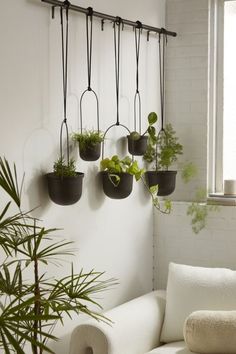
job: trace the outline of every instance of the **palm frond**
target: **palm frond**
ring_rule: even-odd
[[[13,170],[14,171],[12,171],[8,162],[5,158],[1,158],[0,156],[0,185],[5,191],[14,201],[19,208],[21,205],[21,197],[20,193],[21,187],[19,190],[17,173],[15,164],[14,163]]]

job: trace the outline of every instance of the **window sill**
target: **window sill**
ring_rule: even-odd
[[[232,206],[236,206],[236,195],[225,195],[222,193],[210,193],[207,199],[207,204],[214,205]]]

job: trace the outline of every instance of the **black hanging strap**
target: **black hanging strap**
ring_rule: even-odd
[[[91,91],[91,74],[92,66],[91,62],[92,56],[92,44],[93,36],[92,38],[93,32],[93,10],[90,6],[86,15],[86,30],[87,48],[87,61],[88,79],[88,91]],[[89,24],[89,18],[90,20],[90,27]]]
[[[82,93],[80,100],[80,125],[81,133],[82,135],[83,127],[83,110],[82,106],[83,100],[84,97],[87,92],[91,92],[95,97],[96,101],[97,115],[97,129],[98,133],[100,131],[99,114],[99,104],[98,97],[96,93],[91,87],[92,66],[92,53],[93,33],[93,11],[92,7],[87,8],[86,19],[86,38],[87,52],[87,56],[88,86],[86,90]],[[89,24],[89,18],[90,20],[90,27]]]
[[[141,135],[141,99],[139,89],[139,67],[140,47],[140,43],[142,27],[142,23],[140,21],[136,21],[137,25],[134,29],[135,37],[135,45],[136,65],[136,92],[134,98],[134,130],[137,131],[136,117],[137,113],[137,100],[138,100],[139,120],[139,132]]]
[[[61,125],[60,136],[60,152],[61,160],[63,157],[62,147],[63,133],[63,127],[65,126],[66,131],[67,147],[67,162],[69,165],[69,138],[67,122],[67,94],[68,72],[68,48],[69,30],[69,26],[68,15],[70,3],[68,1],[63,4],[66,6],[60,8],[61,23],[61,27],[62,59],[62,67],[63,81],[62,79],[63,85],[63,98],[64,114],[64,118]],[[66,19],[66,29],[64,34],[64,16],[63,11],[65,7]]]
[[[159,34],[159,58],[160,78],[160,88],[161,108],[161,131],[165,130],[164,129],[164,114],[165,94],[165,52],[167,41],[167,36],[164,29],[163,28],[163,33],[161,34]],[[162,34],[162,38],[161,37]]]
[[[116,88],[116,93],[117,113],[117,118],[116,125],[118,125],[120,124],[119,119],[119,99],[120,79],[120,42],[121,22],[122,22],[121,18],[117,17],[117,19],[114,23],[114,40],[115,60],[115,68]]]
[[[136,59],[136,92],[139,93],[139,63],[140,45],[140,38],[142,29],[142,25],[140,21],[137,21],[137,27],[135,27],[135,41]]]

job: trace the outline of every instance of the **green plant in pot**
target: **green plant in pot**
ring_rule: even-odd
[[[100,164],[101,170],[102,180],[104,193],[109,197],[113,199],[123,199],[129,196],[132,191],[133,183],[133,177],[135,177],[136,181],[140,180],[144,172],[144,169],[142,169],[138,166],[138,162],[135,160],[134,162],[128,155],[124,159],[120,159],[116,154],[110,158],[106,158],[102,160]]]
[[[183,154],[183,146],[179,142],[175,132],[171,124],[166,124],[165,129],[163,128],[157,136],[154,126],[149,132],[148,146],[143,158],[148,164],[153,164],[152,170],[146,171],[145,174],[148,186],[150,187],[158,185],[157,196],[166,196],[172,193],[175,189],[176,177],[177,171],[169,170],[172,164],[178,160],[178,156]]]
[[[53,168],[53,172],[46,174],[49,195],[51,200],[55,203],[61,205],[71,205],[77,202],[81,198],[82,192],[82,185],[84,173],[76,171],[75,161],[73,159],[69,159],[67,164],[62,156],[54,164]]]
[[[153,128],[155,131],[154,125],[157,121],[157,116],[155,112],[151,112],[148,116],[148,127],[145,132],[141,134],[136,131],[131,132],[127,137],[128,141],[128,150],[130,154],[140,156],[144,155],[147,149],[148,145],[148,137],[146,134],[148,133],[152,135],[153,133]]]
[[[62,66],[63,97],[63,110],[64,116],[60,130],[60,157],[54,164],[52,173],[46,174],[49,196],[54,203],[61,205],[70,205],[76,203],[80,199],[82,192],[82,183],[84,174],[80,172],[76,172],[74,160],[70,158],[68,125],[67,122],[67,93],[68,71],[69,25],[69,9],[70,3],[66,0],[60,12],[61,17],[60,26],[61,24],[60,34],[61,32]],[[63,157],[63,129],[65,129],[66,137],[66,161]],[[66,17],[66,25],[64,30],[64,20]],[[65,17],[63,11],[67,12]]]
[[[95,310],[101,307],[96,300],[97,294],[115,284],[113,279],[103,280],[103,273],[92,270],[75,272],[73,264],[68,266],[68,273],[65,267],[65,258],[73,256],[74,243],[64,240],[58,240],[57,229],[48,229],[42,226],[37,219],[33,218],[30,212],[23,212],[21,194],[22,182],[19,186],[16,165],[12,168],[6,159],[0,158],[0,185],[1,197],[4,192],[8,200],[5,205],[1,205],[2,209],[0,213],[0,247],[1,251],[0,264],[0,301],[1,305],[0,314],[0,353],[5,354],[15,353],[20,354],[30,353],[34,354],[55,353],[49,346],[48,341],[58,340],[53,333],[57,323],[63,324],[66,317],[71,319],[73,315],[79,315],[83,313],[98,320],[111,322]],[[48,276],[49,265],[57,266],[58,272],[53,276]],[[61,276],[60,271],[63,265],[65,274]]]
[[[98,160],[101,154],[101,144],[103,141],[103,133],[99,131],[91,130],[85,130],[84,132],[78,133],[74,133],[72,137],[73,141],[74,141],[79,144],[79,150],[80,156],[83,160],[88,161],[94,161]]]

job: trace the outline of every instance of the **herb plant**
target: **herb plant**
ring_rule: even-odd
[[[102,133],[98,131],[91,130],[89,131],[84,131],[84,133],[74,133],[72,138],[73,140],[74,141],[79,143],[80,149],[81,151],[85,151],[86,148],[91,149],[97,144],[103,142],[104,138]]]
[[[161,170],[168,170],[173,163],[177,161],[179,155],[183,154],[183,146],[179,142],[175,132],[171,124],[167,124],[164,130],[160,131],[157,136],[155,129],[151,129],[147,132],[149,133],[148,146],[146,152],[143,157],[146,162],[150,163],[154,163],[154,168],[156,171]]]
[[[74,159],[70,159],[68,165],[65,161],[64,158],[59,158],[54,164],[53,169],[55,174],[60,177],[74,177],[77,175],[76,172],[75,160]]]
[[[10,200],[3,208],[0,214],[0,246],[1,250],[0,273],[0,352],[7,354],[13,353],[25,354],[25,344],[31,344],[32,354],[41,354],[45,352],[54,353],[48,346],[47,341],[58,339],[52,334],[57,320],[63,324],[65,315],[71,317],[72,313],[77,314],[84,313],[99,320],[110,321],[90,308],[90,304],[99,308],[99,304],[94,300],[93,295],[99,293],[114,284],[114,280],[102,280],[103,273],[93,271],[85,272],[81,270],[77,275],[74,271],[73,265],[65,277],[56,276],[50,279],[45,268],[51,263],[60,266],[64,258],[73,254],[73,243],[66,241],[55,241],[54,236],[56,229],[47,229],[39,224],[37,220],[31,216],[29,212],[23,212],[21,208],[21,190],[22,184],[18,186],[18,178],[15,164],[12,169],[7,160],[0,158],[0,189],[6,193]],[[15,204],[20,211],[15,213]],[[29,279],[29,274],[32,274],[32,279]],[[44,269],[40,268],[42,264]]]

